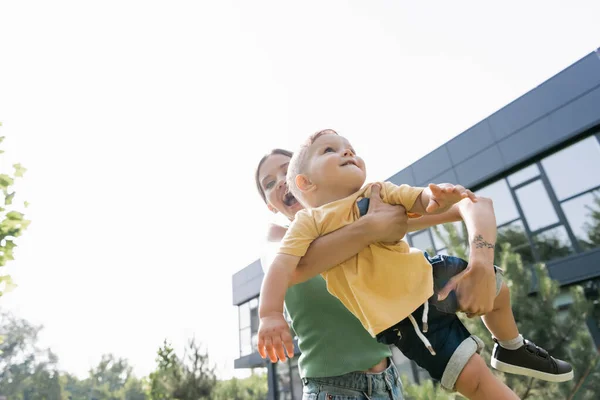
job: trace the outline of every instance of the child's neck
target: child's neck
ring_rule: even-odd
[[[314,191],[316,192],[311,193],[311,198],[306,200],[311,208],[315,208],[320,207],[329,203],[340,200],[349,196],[357,192],[360,188],[357,189],[353,188],[332,188],[330,187],[325,189]]]

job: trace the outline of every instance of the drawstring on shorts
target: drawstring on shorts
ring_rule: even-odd
[[[432,355],[437,355],[433,348],[431,344],[427,338],[423,333],[428,331],[428,323],[427,323],[429,307],[428,300],[424,304],[423,314],[422,317],[423,331],[420,330],[418,325],[415,319],[412,314],[408,317],[410,320],[417,335],[422,342]]]

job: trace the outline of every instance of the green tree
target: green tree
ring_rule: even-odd
[[[498,229],[497,242],[499,250],[503,244],[510,244],[512,251],[520,255],[522,261],[525,265],[529,266],[535,263],[534,255],[526,234],[521,224],[514,224]],[[572,253],[573,249],[569,245],[565,244],[557,234],[551,231],[538,235],[533,238],[533,245],[541,261],[548,261],[566,256]],[[497,251],[495,255],[495,262],[498,266],[501,263],[502,251]],[[443,229],[453,229],[448,226]],[[438,235],[439,230],[434,229]]]
[[[263,400],[267,398],[268,392],[267,374],[253,374],[249,377],[244,379],[231,378],[230,380],[218,381],[212,396],[211,400]]]
[[[599,192],[594,192],[594,205],[586,207],[589,213],[588,215],[589,219],[584,226],[588,234],[589,242],[585,241],[584,244],[584,248],[592,248],[600,246],[600,196]]]
[[[1,313],[0,334],[4,339],[0,346],[1,355],[0,360],[0,394],[12,400],[60,400],[62,396],[59,373],[57,365],[59,359],[48,349],[40,349],[37,344],[39,331],[43,328],[39,326],[34,326],[25,320],[15,317],[7,313]]]
[[[137,379],[132,372],[132,368],[126,359],[118,358],[111,354],[104,354],[97,366],[91,369],[86,379],[80,380],[76,377],[66,373],[61,376],[61,383],[66,399],[77,400],[145,400],[149,398],[148,390],[148,386],[144,380]]]
[[[0,173],[0,188],[3,198],[0,202],[0,267],[4,267],[8,262],[14,259],[14,249],[17,245],[15,241],[17,237],[21,236],[30,223],[30,222],[20,210],[26,207],[28,203],[24,202],[18,205],[14,203],[16,193],[13,187],[16,180],[21,178],[27,169],[19,164],[13,164],[13,172],[4,172]],[[10,276],[4,273],[0,269],[0,296],[14,288],[14,284]],[[0,137],[0,145],[4,139],[4,137]],[[0,150],[1,155],[4,150]]]
[[[0,361],[0,394],[12,400],[125,400],[145,400],[149,398],[147,381],[137,379],[132,373],[132,369],[126,360],[109,355],[104,355],[98,365],[89,372],[89,376],[82,380],[68,373],[61,373],[58,368],[58,358],[50,349],[40,349],[38,345],[38,336],[42,327],[33,325],[25,320],[4,312],[0,317],[0,333],[5,339],[0,345],[1,356]]]
[[[445,390],[438,384],[434,384],[432,380],[427,380],[419,385],[410,382],[406,376],[401,377],[403,385],[403,394],[405,400],[446,400],[463,399],[465,398],[456,393],[451,393]]]
[[[216,384],[216,377],[214,373],[214,367],[209,366],[209,356],[203,352],[193,339],[188,342],[183,357],[179,358],[170,344],[165,340],[163,344],[159,349],[157,355],[157,369],[150,374],[150,395],[153,400],[165,400],[169,399],[192,400],[210,399]]]
[[[499,266],[504,270],[504,278],[511,291],[512,308],[520,331],[526,338],[547,349],[552,355],[569,361],[573,364],[575,375],[574,381],[558,384],[513,375],[494,372],[523,399],[537,399],[568,398],[593,399],[600,390],[600,372],[597,367],[599,357],[585,323],[591,309],[591,302],[586,299],[582,286],[577,285],[561,290],[558,283],[550,278],[544,264],[529,265],[523,262],[522,256],[512,250],[510,241],[504,241],[504,237],[498,235]],[[448,235],[440,235],[441,240],[445,240],[449,253],[467,259],[467,249],[464,238],[460,236],[453,225],[445,225]],[[483,354],[485,360],[489,363],[490,352],[493,346],[489,332],[479,319],[470,319],[460,316],[470,331],[484,340],[486,348]],[[561,296],[568,296],[571,300],[567,308],[557,308]],[[556,253],[563,250],[551,249],[547,250]]]
[[[60,377],[60,383],[63,390],[63,398],[69,400],[67,399],[78,400],[89,400],[91,392],[91,381],[88,379],[80,380],[75,376],[68,373],[63,373]]]
[[[90,371],[89,378],[84,381],[84,387],[90,397],[99,400],[129,400],[138,399],[145,400],[147,397],[146,389],[143,381],[138,380],[132,373],[132,368],[126,359],[118,358],[111,354],[104,354],[97,366]]]

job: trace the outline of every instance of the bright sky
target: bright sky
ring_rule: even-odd
[[[276,1],[16,1],[0,0],[0,135],[6,136],[3,167],[17,160],[29,169],[17,195],[31,203],[26,215],[34,221],[22,239],[10,270],[20,287],[0,304],[45,327],[41,340],[58,354],[63,368],[83,375],[106,351],[131,360],[140,376],[153,370],[156,350],[164,338],[170,338],[179,350],[192,334],[203,343],[225,379],[234,373],[232,360],[238,356],[237,310],[231,305],[231,275],[259,257],[262,233],[270,216],[254,190],[253,173],[256,162],[270,147],[292,148],[313,131],[331,127],[348,137],[367,162],[370,180],[387,178],[600,46],[599,1],[505,1],[492,9],[487,2],[329,1],[288,2]]]

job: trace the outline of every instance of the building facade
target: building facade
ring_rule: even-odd
[[[458,183],[473,190],[479,195],[493,198],[498,228],[497,244],[510,243],[513,250],[519,253],[525,263],[544,262],[551,277],[564,286],[582,284],[597,293],[600,280],[600,50],[591,53],[537,87],[391,177],[393,183],[423,186],[431,182]],[[301,399],[301,384],[295,359],[285,364],[267,365],[256,352],[256,334],[258,327],[258,297],[263,275],[258,259],[233,276],[233,305],[239,308],[240,356],[235,361],[235,368],[268,367],[270,399]],[[443,230],[428,229],[408,235],[407,239],[411,245],[434,254],[444,254],[446,250]],[[394,360],[402,373],[417,381],[428,375],[396,351]],[[600,321],[589,318],[588,326],[597,346],[600,346]]]

